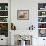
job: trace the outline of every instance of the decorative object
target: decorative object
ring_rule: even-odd
[[[0,22],[8,22],[8,19],[7,21],[8,17],[0,17]]]
[[[44,10],[44,8],[40,8],[40,10]]]
[[[8,11],[0,11],[0,16],[8,16]]]
[[[29,20],[29,10],[17,10],[17,19],[20,20]]]
[[[38,26],[38,28],[46,28],[46,23],[39,23]]]
[[[15,42],[16,44],[14,45],[19,46],[28,46],[32,45],[32,36],[30,35],[22,35],[16,34],[15,37],[16,38]]]
[[[46,16],[46,11],[38,11],[38,16]]]
[[[0,30],[8,30],[8,23],[0,23]]]
[[[38,10],[45,10],[46,8],[46,3],[38,3]]]
[[[15,27],[13,23],[11,23],[11,30],[16,30],[16,25]]]
[[[0,9],[1,11],[1,7],[0,5]]]
[[[8,10],[8,6],[5,6],[5,10]]]
[[[34,30],[35,27],[32,25],[29,27],[29,30]]]
[[[45,12],[42,12],[42,15],[45,15]]]
[[[8,10],[8,3],[0,3],[0,10]]]
[[[0,35],[5,35],[5,37],[8,37],[8,23],[0,23]]]
[[[38,17],[38,22],[46,22],[46,17]]]
[[[46,29],[39,29],[39,37],[46,37]]]

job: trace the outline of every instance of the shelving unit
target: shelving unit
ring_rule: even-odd
[[[46,3],[38,3],[38,25],[39,37],[46,37]],[[44,35],[43,33],[44,31]]]
[[[0,28],[1,32],[0,30],[0,35],[5,35],[5,37],[8,37],[8,3],[0,3]]]

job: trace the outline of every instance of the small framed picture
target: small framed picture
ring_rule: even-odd
[[[17,10],[17,19],[20,20],[29,20],[29,10]]]

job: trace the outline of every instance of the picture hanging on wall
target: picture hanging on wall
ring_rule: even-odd
[[[20,20],[29,20],[29,10],[17,10],[17,19]]]

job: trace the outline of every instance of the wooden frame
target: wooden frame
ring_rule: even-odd
[[[17,19],[20,20],[29,20],[29,10],[17,10]]]

